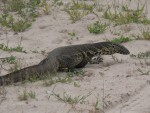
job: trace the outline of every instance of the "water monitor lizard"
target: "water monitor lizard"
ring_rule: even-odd
[[[37,75],[41,76],[47,73],[54,73],[60,70],[65,68],[69,69],[80,68],[84,67],[92,58],[93,57],[99,54],[100,55],[111,55],[115,53],[118,53],[126,55],[130,53],[124,46],[110,42],[98,42],[100,43],[85,44],[75,45],[60,47],[55,49],[50,52],[49,53],[47,57],[38,64],[36,65],[30,66],[14,72],[8,74],[0,77],[0,85],[7,84],[9,84],[13,82],[18,82],[24,80],[28,78],[32,75],[32,76],[36,74]]]

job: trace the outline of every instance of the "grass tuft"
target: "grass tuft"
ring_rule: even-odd
[[[133,40],[131,38],[122,36],[121,37],[113,39],[114,40],[110,40],[111,42],[116,43],[118,44],[127,42]]]
[[[149,59],[150,57],[150,51],[145,51],[147,52],[141,52],[135,55],[136,54],[131,54],[130,57],[134,58],[145,59]]]
[[[71,5],[66,5],[65,7],[65,11],[69,14],[70,18],[72,21],[74,23],[79,20],[86,15],[92,12],[93,12],[94,6],[94,4],[88,4],[83,1],[71,0]]]
[[[150,40],[150,28],[149,28],[145,30],[142,30],[142,33],[144,40]]]
[[[104,23],[105,24],[98,22],[100,21],[96,21],[96,22],[88,26],[88,29],[90,33],[98,34],[102,33],[108,28],[108,24]]]
[[[18,97],[20,101],[25,101],[29,99],[29,98],[34,99],[36,98],[36,93],[32,91],[27,92],[26,88],[21,95],[20,93],[19,96],[20,97]]]
[[[4,51],[9,51],[10,52],[14,51],[19,52],[25,52],[23,53],[27,52],[22,49],[24,48],[20,46],[12,47],[14,48],[10,47],[9,47],[2,43],[1,45],[0,43],[0,49]]]
[[[144,16],[144,12],[145,4],[140,8],[139,6],[136,10],[133,10],[129,9],[127,5],[121,7],[123,8],[119,9],[122,11],[118,12],[115,8],[115,13],[112,12],[110,8],[110,7],[103,13],[103,17],[106,19],[108,19],[116,23],[116,25],[119,25],[133,23],[139,23],[146,24],[144,25],[150,24],[150,20],[148,19]]]
[[[14,56],[9,56],[11,57],[3,58],[2,61],[4,63],[15,64],[16,62],[16,57]]]
[[[86,95],[82,96],[72,97],[72,96],[68,94],[67,95],[65,91],[63,94],[63,96],[60,96],[60,94],[56,94],[54,91],[50,96],[54,96],[56,98],[60,101],[73,105],[74,104],[78,104],[78,103],[82,104],[86,102],[85,99],[91,95],[93,93],[90,92]]]

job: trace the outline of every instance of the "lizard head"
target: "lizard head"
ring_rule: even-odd
[[[121,54],[126,55],[130,54],[129,50],[123,46],[121,45],[110,42],[101,42],[99,43],[95,43],[94,46],[98,49],[98,53],[99,53],[103,55],[111,55],[115,53],[117,53]]]
[[[129,50],[123,46],[121,45],[112,43],[112,47],[114,47],[114,49],[116,52],[117,53],[121,54],[126,55],[130,54]]]

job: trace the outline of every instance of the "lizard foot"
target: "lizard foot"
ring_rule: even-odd
[[[92,64],[100,64],[98,63],[103,62],[103,58],[100,56],[94,56],[89,63]]]

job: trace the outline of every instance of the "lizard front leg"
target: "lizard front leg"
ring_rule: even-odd
[[[100,64],[98,63],[103,62],[103,59],[101,55],[97,55],[93,57],[92,57],[90,61],[88,62],[91,64]]]
[[[86,66],[84,65],[87,65],[90,60],[91,62],[91,59],[93,55],[94,54],[89,53],[91,52],[87,53],[86,53],[82,51],[83,58],[81,62],[77,65],[76,64],[75,68],[82,68]]]

